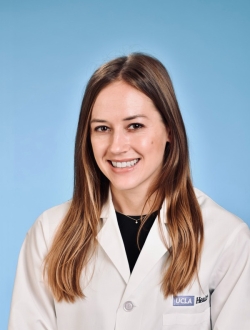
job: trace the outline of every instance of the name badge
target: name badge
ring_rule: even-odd
[[[173,298],[173,306],[194,306],[194,296],[176,296],[174,297]]]

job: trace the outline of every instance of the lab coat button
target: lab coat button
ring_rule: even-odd
[[[128,312],[131,311],[132,311],[133,307],[134,307],[132,302],[130,301],[128,301],[124,303],[124,310]]]

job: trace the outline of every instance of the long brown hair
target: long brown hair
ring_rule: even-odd
[[[80,284],[80,278],[83,268],[87,267],[88,262],[97,247],[96,237],[100,228],[100,215],[102,207],[107,199],[109,188],[109,182],[99,169],[95,161],[90,140],[90,121],[91,113],[95,100],[102,89],[114,81],[122,80],[147,95],[154,103],[171,135],[171,143],[167,143],[161,172],[157,180],[152,187],[148,197],[155,193],[156,197],[152,210],[155,206],[159,207],[167,199],[167,224],[172,246],[168,247],[169,253],[169,262],[163,275],[162,288],[165,297],[171,294],[175,295],[183,290],[192,280],[197,275],[203,240],[203,225],[201,213],[191,182],[187,138],[185,128],[169,74],[161,62],[150,56],[139,53],[134,53],[128,56],[119,57],[105,64],[95,71],[88,83],[82,102],[75,143],[75,169],[73,198],[68,212],[56,233],[51,247],[45,259],[45,270],[48,283],[57,301],[64,300],[72,302],[78,297],[84,297]]]

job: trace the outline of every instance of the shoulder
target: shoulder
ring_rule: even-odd
[[[31,228],[28,233],[28,236],[32,236],[37,238],[36,239],[40,241],[42,239],[44,240],[47,247],[50,245],[57,229],[65,217],[70,207],[72,201],[68,201],[64,203],[53,207],[43,212],[37,219]]]
[[[243,239],[249,240],[249,229],[246,223],[245,223],[238,217],[225,209],[219,205],[203,192],[195,188],[195,193],[199,204],[201,209],[204,225],[204,230],[205,244],[208,243],[216,246],[219,250],[222,248],[224,249],[230,245],[239,235]]]

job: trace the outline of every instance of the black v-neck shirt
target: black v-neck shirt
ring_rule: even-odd
[[[140,224],[140,216],[130,216],[133,218],[138,220],[138,223],[126,216],[116,211],[116,214],[119,227],[124,244],[131,273],[139,256],[140,251],[137,245],[137,235]],[[145,223],[141,231],[139,238],[139,244],[141,250],[147,237],[150,230],[154,222],[157,215],[157,211],[153,212]]]

